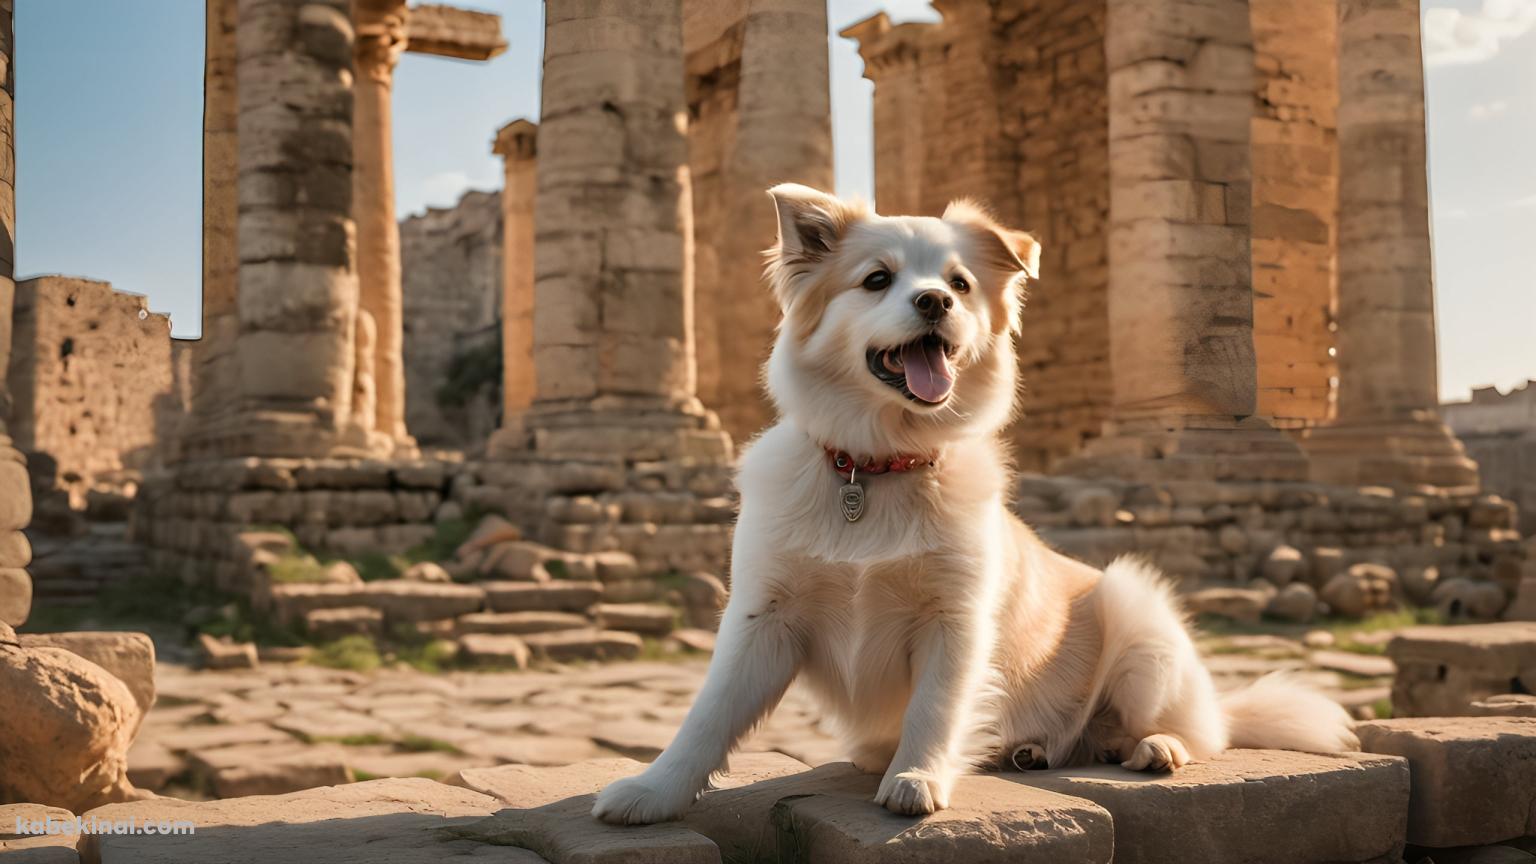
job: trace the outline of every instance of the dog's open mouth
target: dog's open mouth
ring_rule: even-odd
[[[867,363],[870,370],[880,381],[900,391],[909,399],[928,404],[941,404],[949,397],[954,385],[954,373],[950,361],[956,351],[956,347],[936,334],[930,333],[903,345],[885,349],[871,348],[867,353]]]

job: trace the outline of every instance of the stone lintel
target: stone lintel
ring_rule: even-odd
[[[462,9],[446,5],[428,4],[411,8],[406,30],[408,52],[475,61],[486,61],[504,52],[508,45],[501,32],[500,15]]]
[[[537,154],[536,144],[538,124],[526,118],[518,118],[501,127],[497,132],[493,141],[492,152],[509,161],[525,161],[535,159]]]

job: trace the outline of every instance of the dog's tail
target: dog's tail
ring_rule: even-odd
[[[1359,745],[1350,717],[1340,705],[1285,672],[1267,674],[1244,688],[1224,694],[1221,698],[1221,706],[1227,720],[1230,748],[1278,749],[1320,753],[1358,750]]]

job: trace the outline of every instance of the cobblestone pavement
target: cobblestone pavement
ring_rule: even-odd
[[[420,776],[448,780],[459,769],[510,763],[555,765],[615,754],[649,761],[669,742],[701,682],[708,661],[689,659],[670,662],[635,662],[547,671],[426,674],[412,670],[387,669],[365,674],[298,664],[265,665],[259,670],[201,671],[166,662],[157,669],[158,699],[130,755],[130,774],[136,785],[180,797],[228,797],[281,792],[381,776]],[[1308,649],[1300,639],[1268,635],[1218,637],[1204,642],[1208,664],[1222,687],[1232,686],[1272,670],[1294,670],[1359,714],[1387,698],[1392,667],[1385,657],[1327,649]],[[812,765],[840,759],[840,749],[806,694],[793,689],[745,750],[777,750]]]

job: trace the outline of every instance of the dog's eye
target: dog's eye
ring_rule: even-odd
[[[967,281],[962,277],[956,276],[951,279],[949,284],[952,289],[958,293],[964,294],[969,292],[971,287]]]
[[[892,274],[888,271],[884,270],[877,270],[868,275],[862,283],[864,288],[871,291],[881,291],[887,288],[891,285],[893,278]]]

